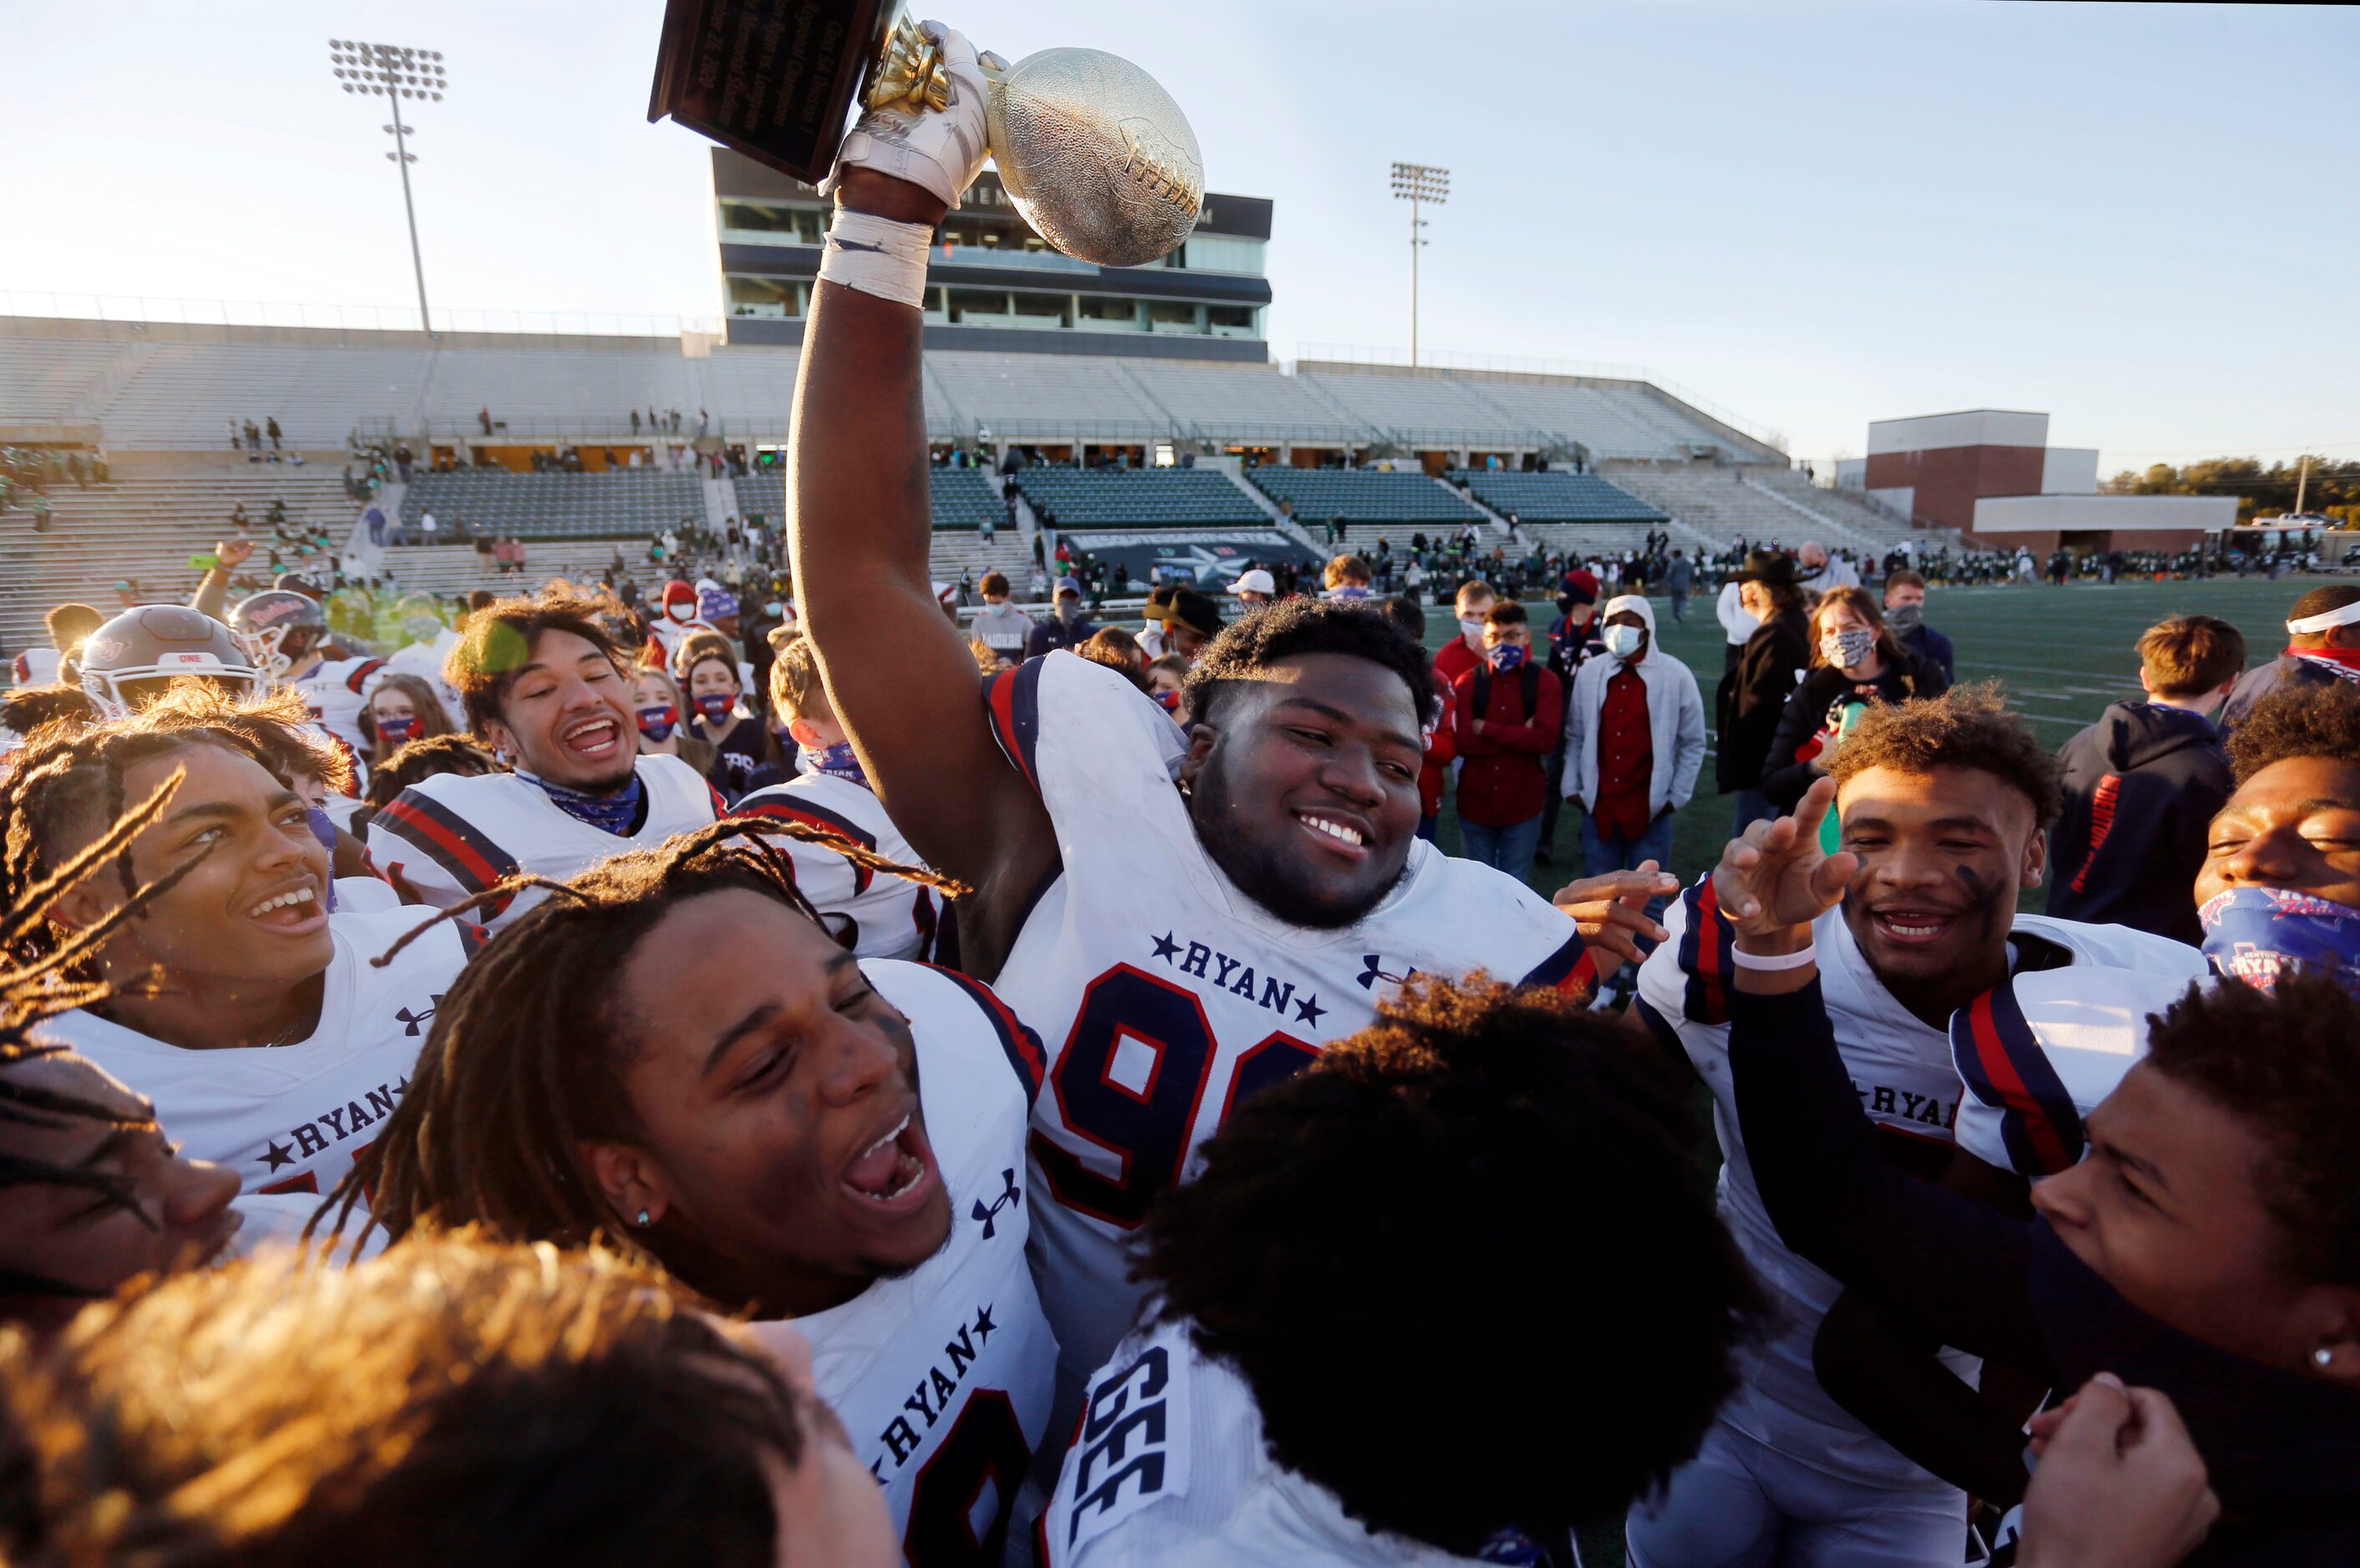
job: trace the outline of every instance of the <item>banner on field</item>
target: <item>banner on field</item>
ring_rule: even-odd
[[[1134,583],[1181,583],[1215,594],[1227,592],[1240,574],[1255,566],[1269,567],[1284,561],[1317,569],[1324,561],[1292,537],[1274,529],[1240,528],[1218,530],[1061,531],[1060,537],[1074,551],[1085,553],[1110,566],[1120,565]]]

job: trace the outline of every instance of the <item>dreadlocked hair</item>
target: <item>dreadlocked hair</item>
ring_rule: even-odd
[[[133,768],[197,745],[217,746],[246,757],[287,781],[283,768],[295,760],[333,780],[333,752],[292,732],[304,709],[292,693],[242,703],[227,699],[202,682],[180,682],[166,696],[129,716],[82,727],[66,722],[43,727],[0,770],[0,899],[14,912],[37,904],[43,910],[70,882],[60,882],[66,867],[82,865],[88,851],[76,852],[78,841],[126,818],[126,777]],[[32,964],[64,951],[74,954],[70,970],[80,980],[95,980],[89,963],[98,945],[86,933],[63,942],[45,919],[24,920],[13,914],[0,934],[0,963]],[[140,894],[127,854],[112,856],[126,902]]]
[[[31,1061],[70,1054],[65,1045],[34,1039],[39,1024],[63,1012],[94,1004],[109,994],[104,982],[78,977],[92,954],[123,924],[176,885],[212,852],[209,847],[147,887],[134,888],[124,904],[63,942],[48,941],[36,955],[0,966],[0,1124],[53,1129],[76,1122],[97,1122],[119,1130],[153,1131],[154,1116],[126,1118],[115,1109],[78,1095],[41,1088],[19,1082],[12,1070]],[[96,840],[27,885],[14,887],[0,922],[0,950],[13,955],[27,950],[32,937],[49,937],[48,917],[58,899],[111,861],[126,866],[131,840],[160,816],[185,776],[178,770],[145,800],[125,811]],[[124,1174],[69,1167],[0,1150],[0,1189],[33,1185],[77,1186],[129,1203],[133,1192]],[[0,1269],[0,1293],[59,1289]]]
[[[31,735],[49,724],[61,722],[79,728],[98,721],[96,703],[77,686],[61,683],[17,688],[0,699],[0,726],[21,736]]]
[[[831,933],[834,930],[801,890],[781,839],[814,843],[869,869],[907,878],[956,898],[968,891],[960,882],[880,857],[861,845],[799,822],[746,816],[723,820],[651,849],[617,855],[564,883],[522,874],[443,911],[373,962],[380,966],[434,925],[535,888],[549,894],[486,943],[440,1000],[428,1040],[396,1109],[311,1222],[341,1235],[357,1207],[367,1216],[354,1238],[355,1254],[373,1225],[398,1241],[416,1227],[478,1225],[507,1239],[585,1247],[595,1239],[668,1267],[661,1238],[614,1228],[581,1147],[630,1136],[637,1124],[621,1080],[635,1044],[617,1026],[614,989],[632,951],[677,903],[708,893],[745,889],[779,901]]]

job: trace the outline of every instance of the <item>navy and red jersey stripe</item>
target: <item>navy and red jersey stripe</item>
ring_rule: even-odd
[[[479,894],[517,873],[519,864],[496,843],[439,802],[413,788],[405,790],[374,818],[371,826],[381,825],[432,859],[469,895]],[[494,919],[507,908],[505,898],[486,911]]]
[[[1730,1020],[1728,992],[1732,965],[1733,930],[1720,908],[1710,873],[1682,894],[1686,920],[1678,952],[1678,965],[1687,978],[1683,1011],[1691,1022],[1719,1026]]]
[[[350,691],[355,694],[360,694],[368,679],[386,667],[387,660],[380,659],[372,659],[361,662],[345,677],[345,683]]]
[[[1594,991],[1598,980],[1595,962],[1578,932],[1523,978],[1522,984],[1530,986],[1546,986],[1577,996],[1587,996]]]
[[[2003,1141],[2018,1173],[2036,1178],[2063,1171],[2079,1161],[2087,1143],[2081,1115],[2038,1041],[2010,986],[2001,986],[1985,994],[1952,1016],[1950,1029],[1953,1056],[1967,1087],[1983,1103],[2001,1109]]]
[[[765,799],[744,801],[727,813],[730,817],[764,819],[798,823],[849,842],[873,854],[878,850],[875,834],[825,806],[781,793]],[[854,862],[854,896],[866,892],[873,882],[874,868]]]
[[[1038,690],[1043,659],[1036,658],[993,678],[986,688],[986,703],[995,740],[1028,785],[1037,793],[1041,789],[1036,755],[1039,737]]]
[[[1036,1101],[1046,1074],[1045,1052],[1036,1034],[1022,1022],[999,996],[982,983],[952,970],[930,964],[924,966],[952,981],[973,999],[993,1027],[1002,1048],[1023,1087],[1029,1108]]]

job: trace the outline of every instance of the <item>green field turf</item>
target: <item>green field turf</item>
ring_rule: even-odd
[[[2252,663],[2265,662],[2283,647],[2285,610],[2302,593],[2330,579],[2289,577],[2131,583],[1936,588],[1929,594],[1927,620],[1956,644],[1961,682],[1995,679],[2053,748],[2092,722],[2110,702],[2139,696],[2135,641],[2145,629],[2171,614],[2205,613],[2228,620],[2245,632]],[[1668,597],[1653,598],[1662,645],[1696,674],[1710,723],[1714,687],[1721,675],[1723,637],[1714,615],[1712,593],[1691,598],[1684,624],[1671,623]],[[1727,839],[1734,800],[1713,793],[1713,759],[1708,755],[1695,798],[1676,821],[1673,871],[1687,882],[1715,862]],[[1579,818],[1570,805],[1558,817],[1553,863],[1528,868],[1527,882],[1546,895],[1580,873]],[[1428,646],[1441,648],[1455,626],[1446,606],[1428,609]],[[1438,833],[1442,847],[1456,854],[1459,844],[1455,814],[1447,801]]]

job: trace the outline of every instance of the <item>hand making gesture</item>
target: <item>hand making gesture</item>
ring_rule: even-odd
[[[1553,894],[1552,904],[1573,918],[1601,980],[1611,976],[1623,962],[1637,964],[1644,960],[1636,940],[1664,941],[1667,931],[1646,913],[1650,899],[1678,892],[1678,878],[1660,870],[1656,862],[1649,858],[1632,870],[1575,879]]]
[[[1850,853],[1827,854],[1820,846],[1820,824],[1834,802],[1838,786],[1824,777],[1812,784],[1790,816],[1754,823],[1729,844],[1712,876],[1717,902],[1734,930],[1739,952],[1774,956],[1799,955],[1811,947],[1811,923],[1841,900],[1859,859]],[[1808,964],[1797,964],[1793,969],[1794,985],[1809,977]],[[1741,976],[1763,974],[1740,964]]]

